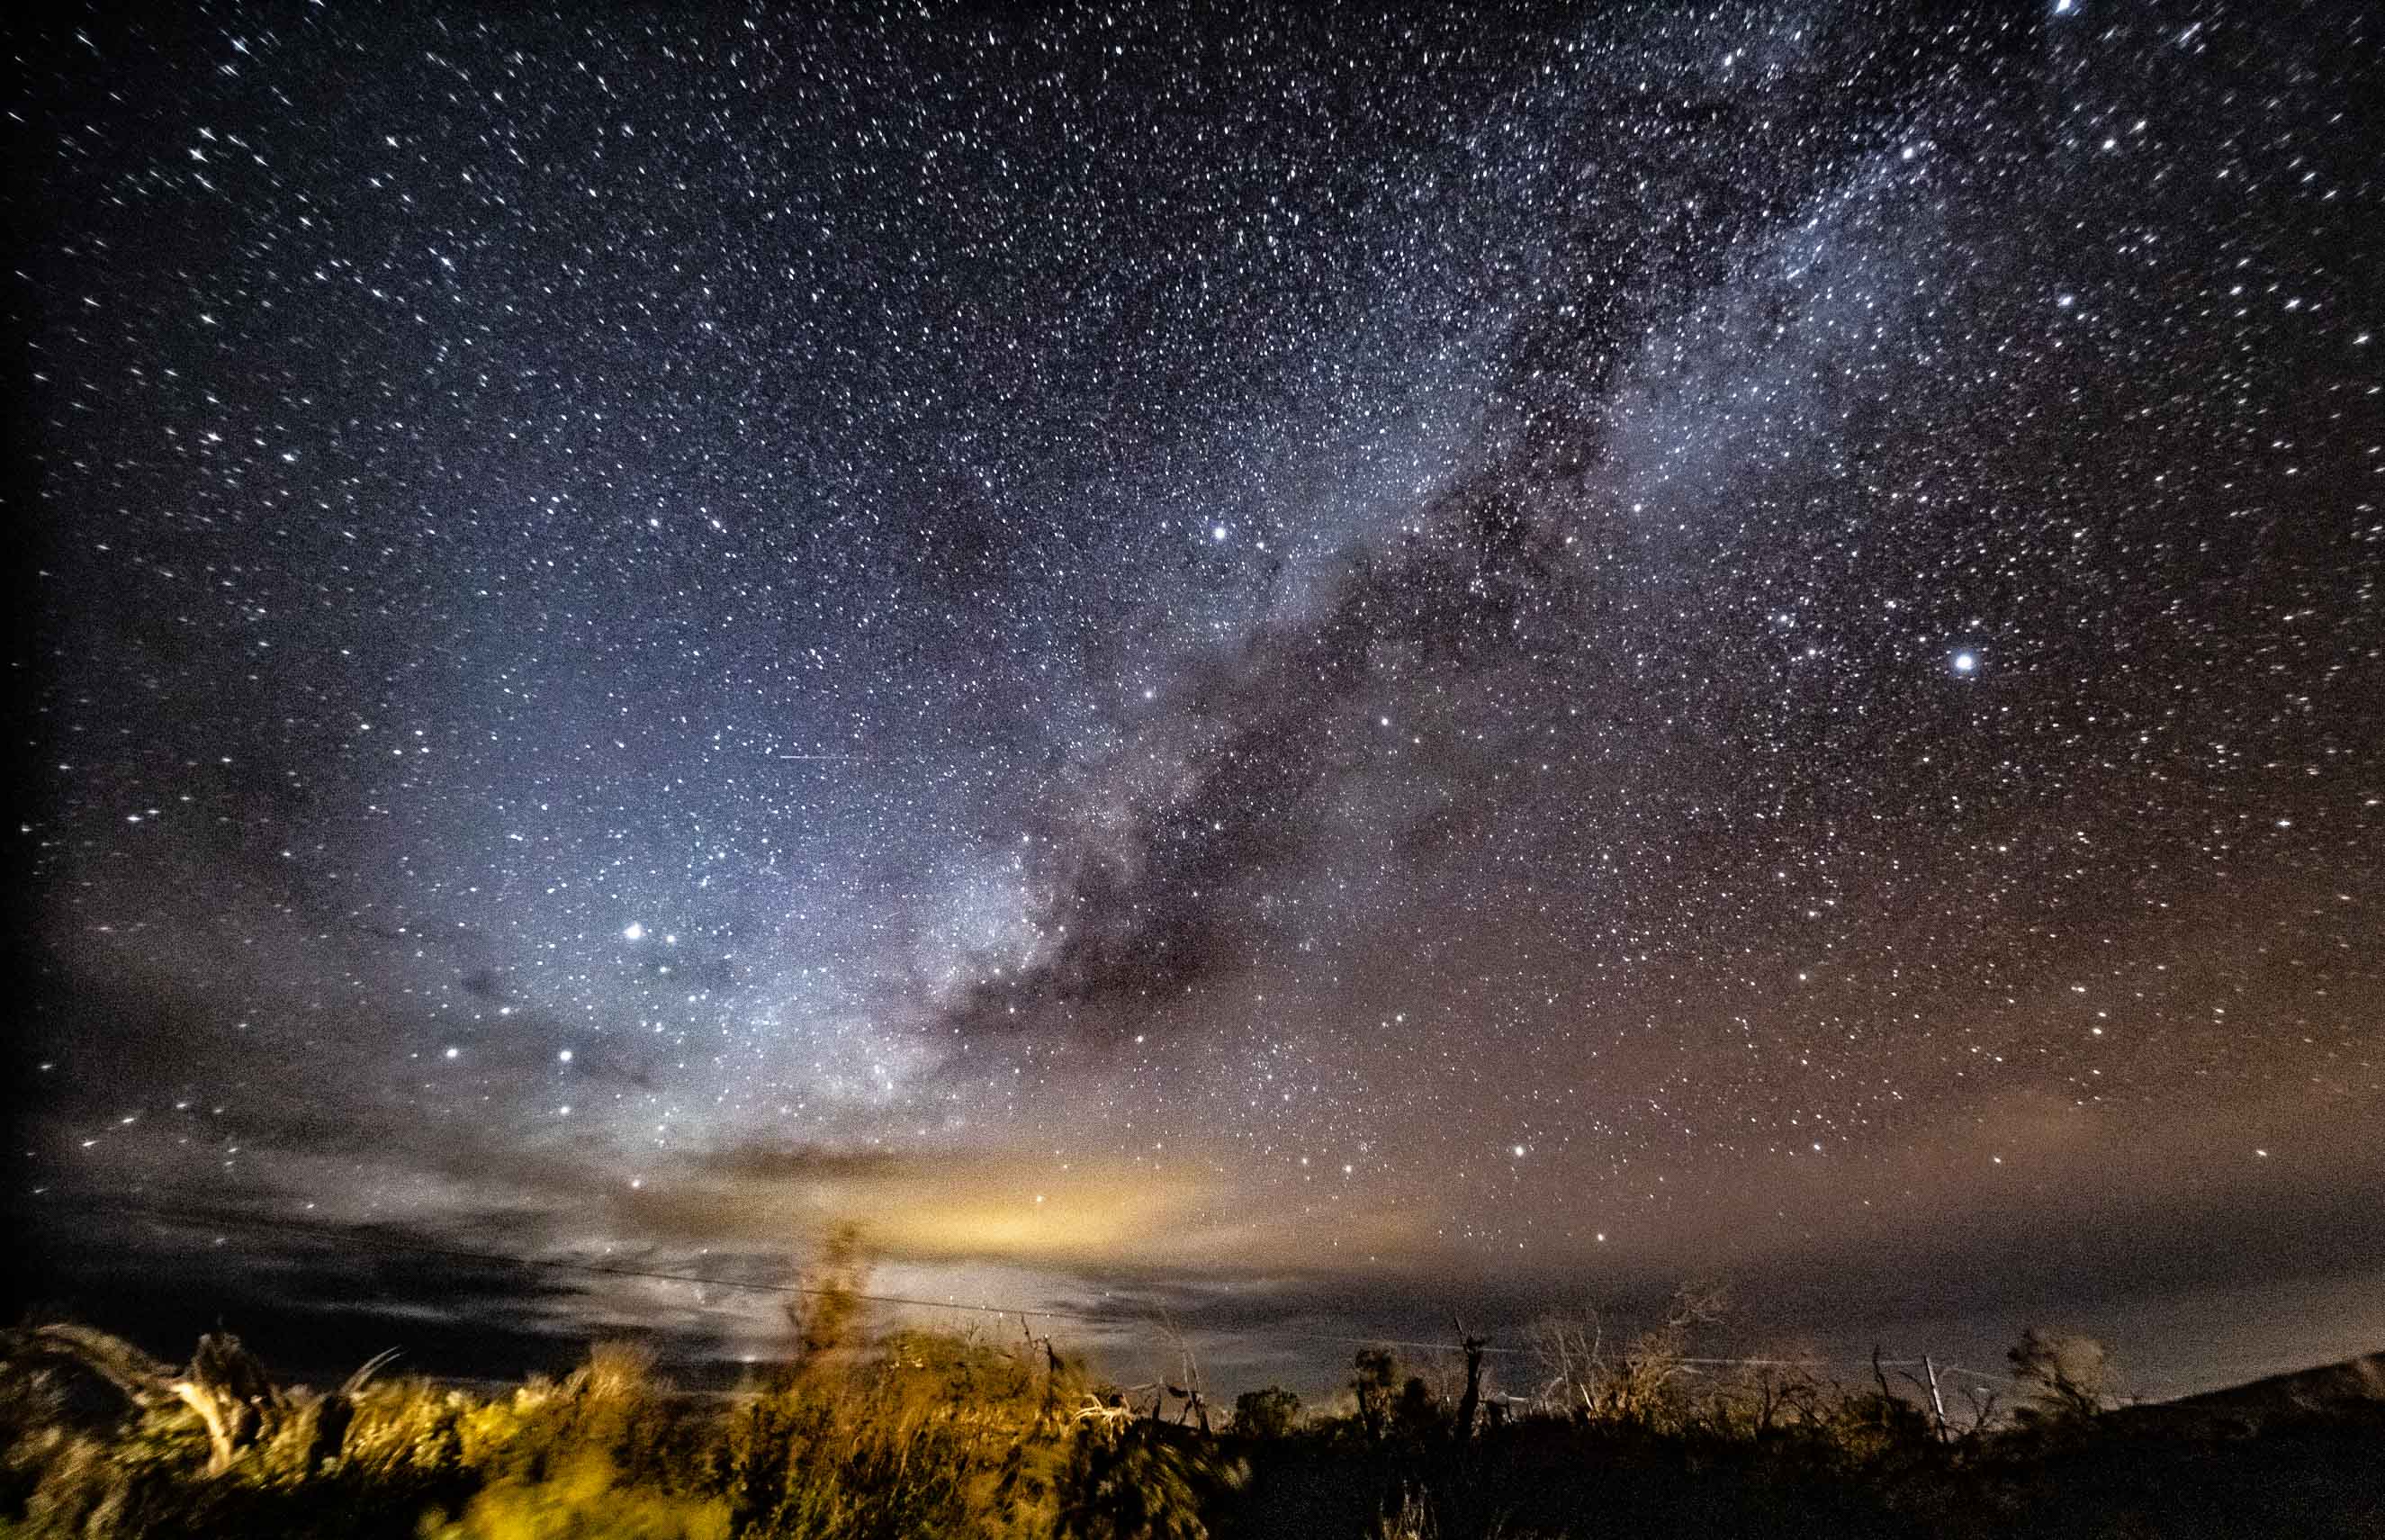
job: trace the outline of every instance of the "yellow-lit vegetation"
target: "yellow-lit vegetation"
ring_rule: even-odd
[[[1846,1387],[1791,1357],[1717,1371],[1688,1356],[1718,1301],[1688,1292],[1653,1326],[1615,1333],[1590,1314],[1550,1318],[1532,1332],[1529,1355],[1405,1362],[1387,1348],[1359,1351],[1341,1396],[1321,1410],[1278,1386],[1243,1393],[1228,1417],[1164,1386],[1121,1392],[1045,1342],[868,1327],[859,1293],[860,1259],[849,1235],[830,1244],[793,1319],[790,1355],[738,1395],[677,1393],[637,1346],[602,1343],[569,1374],[482,1394],[368,1367],[329,1392],[274,1384],[238,1343],[211,1335],[187,1369],[168,1368],[107,1334],[57,1322],[20,1327],[0,1347],[0,1535],[100,1539],[175,1535],[386,1536],[393,1540],[925,1540],[931,1536],[1122,1540],[1273,1535],[1462,1540],[1578,1534],[2385,1534],[2385,1483],[2374,1483],[2385,1426],[2372,1407],[2254,1425],[2143,1418],[2117,1408],[2100,1346],[2032,1332],[2013,1353],[2012,1412],[1983,1398],[1943,1419],[1886,1374]]]

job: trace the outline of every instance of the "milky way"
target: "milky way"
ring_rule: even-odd
[[[2057,4],[2040,9],[1799,6],[1688,14],[1321,19],[1122,4],[1020,24],[974,13],[368,15],[299,6],[21,31],[11,207],[26,499],[36,508],[34,799],[20,821],[38,929],[12,1188],[59,1258],[53,1291],[140,1316],[120,1258],[178,1258],[231,1297],[487,1319],[563,1336],[625,1322],[722,1346],[767,1340],[749,1306],[670,1286],[431,1287],[237,1221],[324,1224],[529,1257],[779,1278],[822,1223],[858,1213],[905,1289],[1001,1303],[1171,1305],[1268,1362],[1267,1324],[1380,1331],[1455,1299],[1618,1296],[1692,1272],[1728,1276],[1798,1331],[1860,1310],[1993,1332],[2050,1303],[2086,1315],[2374,1273],[2385,885],[2385,402],[2378,25],[2359,9]],[[2316,1355],[2385,1322],[2297,1313],[2262,1353]]]

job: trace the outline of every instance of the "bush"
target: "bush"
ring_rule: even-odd
[[[1267,1389],[1243,1392],[1234,1401],[1233,1431],[1257,1438],[1271,1439],[1286,1437],[1298,1427],[1302,1410],[1300,1396],[1291,1391],[1271,1384]]]

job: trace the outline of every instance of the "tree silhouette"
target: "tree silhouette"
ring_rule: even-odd
[[[2100,1340],[2083,1334],[2054,1333],[2031,1326],[2006,1356],[2033,1403],[2020,1411],[2025,1419],[2040,1421],[2080,1421],[2099,1414],[2115,1403],[2115,1373],[2109,1351]]]

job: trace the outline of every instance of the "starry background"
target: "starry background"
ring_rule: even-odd
[[[228,1310],[271,1356],[409,1341],[433,1367],[634,1327],[693,1360],[769,1348],[776,1302],[724,1289],[443,1259],[352,1238],[783,1282],[826,1222],[862,1216],[893,1292],[1082,1311],[1084,1338],[1127,1355],[1161,1310],[1235,1375],[1330,1381],[1348,1333],[1415,1333],[1725,1278],[1750,1334],[1987,1353],[2031,1319],[2104,1329],[2159,1390],[2379,1346],[2385,889],[2385,345],[2379,22],[2354,5],[1783,6],[1661,15],[1182,9],[1126,0],[1018,22],[988,10],[235,7],[11,24],[9,228],[31,704],[10,1202],[41,1258],[34,1291],[174,1346]]]

